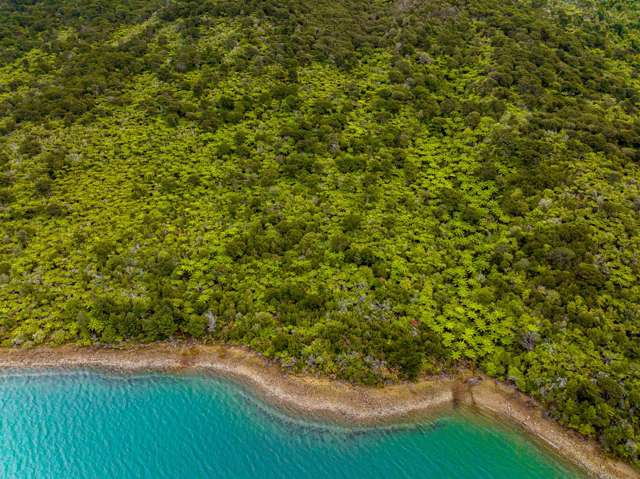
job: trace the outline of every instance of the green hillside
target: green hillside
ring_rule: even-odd
[[[313,371],[362,383],[380,384],[464,366],[510,382],[542,402],[552,416],[631,462],[640,458],[640,3],[633,0],[203,0],[0,0],[0,343],[6,347],[48,344],[112,344],[192,337],[246,345],[294,371]]]

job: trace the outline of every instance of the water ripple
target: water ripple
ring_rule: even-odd
[[[200,376],[176,376],[153,373],[119,374],[107,372],[68,370],[12,370],[0,372],[0,478],[100,479],[105,478],[292,478],[437,478],[563,478],[579,476],[514,432],[489,423],[451,414],[426,423],[382,428],[348,427],[303,420],[266,405],[245,389],[228,381]]]

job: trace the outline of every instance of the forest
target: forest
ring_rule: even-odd
[[[219,341],[249,347],[287,368],[376,386],[467,367],[509,383],[538,400],[558,422],[600,442],[607,451],[640,466],[640,1],[619,0],[0,0],[0,344],[5,347],[72,344],[113,346],[167,340]]]

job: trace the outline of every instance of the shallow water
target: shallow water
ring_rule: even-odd
[[[363,429],[304,422],[284,415],[258,401],[240,387],[227,381],[200,376],[144,375],[115,375],[84,371],[10,371],[0,373],[0,478],[270,478],[475,478],[573,478],[582,477],[515,431],[483,419],[453,413],[419,425],[394,428]]]

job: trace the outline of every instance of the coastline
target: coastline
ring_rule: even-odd
[[[53,348],[45,347],[26,350],[0,348],[0,369],[39,368],[97,368],[124,371],[204,372],[233,379],[247,386],[268,402],[293,413],[345,424],[373,425],[417,420],[457,406],[473,409],[518,426],[554,452],[597,478],[640,478],[640,472],[628,465],[607,456],[596,443],[585,439],[545,417],[541,408],[535,401],[512,388],[490,379],[462,371],[455,377],[447,376],[423,379],[417,382],[397,384],[376,388],[352,385],[345,382],[311,376],[287,374],[278,366],[269,362],[257,354],[243,348],[220,345],[199,345],[158,343],[150,345],[129,346],[125,349],[89,348],[66,346]]]

